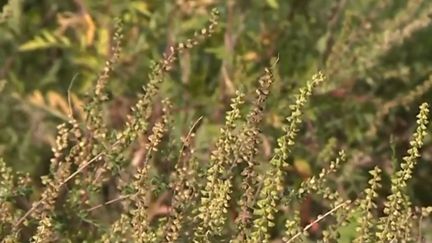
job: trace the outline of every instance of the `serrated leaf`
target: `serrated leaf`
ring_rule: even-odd
[[[55,47],[66,47],[70,46],[71,42],[70,41],[67,37],[63,36],[57,36],[50,32],[46,30],[43,30],[38,36],[34,37],[34,39],[27,42],[23,44],[19,47],[19,51],[29,51],[41,49],[45,49]]]

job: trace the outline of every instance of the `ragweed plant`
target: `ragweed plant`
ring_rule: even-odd
[[[341,165],[341,163],[346,161],[346,157],[345,153],[342,149],[338,155],[336,159],[330,162],[329,168],[323,168],[318,176],[314,176],[302,182],[298,190],[293,191],[292,194],[294,194],[293,198],[300,200],[304,198],[306,194],[316,193],[325,199],[330,199],[330,201],[335,201],[335,205],[342,202],[335,200],[335,193],[331,191],[329,186],[327,184],[327,177],[332,173],[337,171]],[[295,214],[291,217],[287,219],[285,224],[286,230],[285,235],[283,239],[286,241],[291,241],[295,237],[299,237],[299,234],[308,232],[302,232],[299,222],[298,215]]]
[[[254,203],[254,197],[256,193],[258,184],[257,175],[255,168],[257,165],[256,157],[258,152],[259,126],[263,118],[263,114],[265,102],[270,92],[270,87],[273,82],[273,75],[269,69],[265,69],[265,74],[259,78],[259,87],[256,91],[256,95],[255,102],[251,111],[248,115],[245,127],[239,136],[238,143],[240,143],[237,153],[236,163],[247,163],[241,173],[242,179],[242,183],[241,188],[243,192],[238,203],[240,207],[240,211],[236,220],[237,226],[237,235],[234,241],[237,242],[241,242],[245,240],[248,233],[248,229],[250,228]]]
[[[377,189],[378,190],[380,186],[381,177],[380,176],[381,170],[379,167],[375,167],[374,170],[371,170],[370,173],[372,175],[372,179],[370,179],[368,183],[370,187],[365,190],[365,198],[359,201],[359,208],[362,213],[362,217],[359,218],[359,225],[356,230],[358,233],[358,235],[354,242],[374,242],[374,237],[373,232],[376,230],[377,220],[372,211],[378,209],[375,201],[378,195]]]
[[[21,216],[22,212],[14,209],[13,200],[17,197],[24,193],[29,184],[28,185],[29,180],[24,177],[17,177],[13,172],[11,168],[7,167],[4,161],[0,157],[0,176],[1,180],[0,185],[0,209],[2,213],[0,217],[0,223],[1,221],[0,230],[0,237],[6,240],[4,242],[12,242],[17,241],[18,237],[18,232],[10,234],[12,230],[16,221]]]
[[[413,224],[411,225],[412,221],[410,219],[412,215],[411,203],[406,192],[408,181],[412,178],[413,170],[420,155],[420,150],[423,145],[425,136],[427,135],[427,129],[429,110],[429,106],[427,103],[423,103],[417,116],[417,128],[410,142],[410,147],[400,166],[400,169],[391,177],[391,195],[388,196],[388,200],[385,204],[384,212],[386,216],[380,220],[379,229],[377,236],[380,241],[400,241],[405,240],[410,241],[414,240],[412,233]]]
[[[255,217],[253,224],[253,230],[250,237],[252,242],[268,242],[270,237],[269,230],[275,226],[274,219],[277,208],[278,201],[280,200],[283,189],[283,168],[288,165],[288,156],[289,156],[293,146],[299,129],[298,127],[301,122],[302,110],[311,95],[314,88],[325,80],[323,73],[318,73],[307,83],[306,87],[299,90],[299,94],[296,95],[295,104],[290,106],[291,115],[287,117],[288,125],[284,129],[285,134],[278,139],[278,148],[274,150],[274,154],[270,162],[270,167],[266,173],[263,183],[262,188],[259,192],[259,197],[256,203],[257,207],[254,212]]]
[[[57,127],[57,135],[52,142],[52,155],[47,174],[41,177],[42,189],[26,175],[16,173],[0,159],[0,237],[3,242],[94,242],[269,242],[276,239],[285,242],[298,242],[306,240],[329,242],[340,240],[347,225],[356,230],[348,237],[355,242],[399,242],[420,240],[425,232],[422,228],[427,223],[431,212],[431,207],[422,207],[413,202],[408,195],[408,183],[421,156],[420,150],[426,141],[429,109],[427,103],[422,104],[417,118],[417,128],[409,144],[409,148],[399,168],[392,168],[390,194],[386,198],[379,194],[386,185],[381,178],[388,169],[378,164],[370,173],[371,177],[361,194],[347,193],[339,178],[346,165],[355,162],[350,156],[350,148],[344,144],[339,149],[339,134],[334,134],[321,151],[311,149],[305,144],[316,142],[310,132],[316,130],[313,124],[317,119],[308,104],[316,105],[313,94],[317,87],[326,82],[336,84],[322,72],[318,72],[308,81],[296,83],[300,87],[287,111],[286,124],[268,129],[268,120],[277,119],[277,114],[267,112],[273,86],[281,80],[277,68],[265,68],[253,78],[258,78],[253,98],[249,99],[247,84],[232,96],[222,124],[217,133],[205,133],[213,128],[204,122],[214,118],[191,112],[194,123],[185,133],[177,113],[186,114],[176,102],[172,102],[164,84],[177,79],[177,64],[186,69],[189,54],[212,38],[218,39],[217,29],[227,28],[224,39],[229,50],[233,50],[235,39],[230,33],[233,8],[227,10],[229,23],[220,25],[219,11],[212,11],[208,25],[196,31],[192,37],[177,43],[171,40],[160,58],[151,65],[147,79],[120,128],[113,128],[107,118],[111,100],[109,80],[120,65],[125,42],[123,25],[116,21],[110,48],[90,96],[85,105],[83,114],[79,115],[71,101],[65,121]],[[378,63],[379,58],[413,34],[429,25],[428,10],[421,10],[411,3],[391,21],[382,23],[390,32],[368,38],[369,29],[365,25],[357,32],[352,32],[348,22],[341,38],[334,46],[346,52],[351,44],[363,51],[370,46],[375,46],[373,55],[354,62],[342,63],[355,55],[343,60],[328,41],[326,69],[333,77],[340,72],[356,72],[358,68],[370,68]],[[406,106],[424,95],[430,84],[430,79],[406,96],[397,97],[394,102]],[[303,169],[308,171],[308,177],[298,178],[299,172],[294,160],[307,153],[314,159]],[[236,72],[223,63],[221,74],[225,87],[239,89],[230,78]],[[334,9],[333,24],[328,26],[329,35],[333,35],[342,11],[347,5],[340,0]],[[379,19],[378,10],[390,6],[392,1],[385,1],[375,6],[372,0],[367,2],[377,8],[369,14],[372,19]],[[192,1],[182,10],[188,13],[195,6]],[[135,7],[146,13],[146,6],[133,3]],[[215,50],[210,48],[202,56],[203,60]],[[281,126],[283,134],[275,140],[275,136]],[[272,8],[278,8],[278,4],[268,2]],[[343,68],[353,63],[361,65],[347,68]],[[359,44],[358,40],[364,38],[367,43]],[[412,17],[417,12],[421,13],[417,19]],[[339,122],[335,119],[325,119],[329,122]],[[254,54],[249,53],[247,58],[254,58]],[[273,105],[281,100],[270,100]],[[271,45],[268,39],[262,45]],[[210,3],[199,2],[205,7]],[[176,88],[179,83],[171,82]]]
[[[232,100],[231,110],[227,112],[225,126],[220,130],[221,135],[216,144],[216,150],[212,152],[210,160],[210,166],[206,174],[206,185],[202,191],[201,204],[198,209],[199,213],[198,218],[203,221],[199,224],[195,232],[195,242],[208,242],[213,235],[220,235],[222,232],[223,226],[226,220],[226,215],[228,212],[228,203],[230,198],[232,183],[229,168],[235,162],[233,158],[233,151],[237,148],[234,146],[236,137],[234,136],[233,131],[236,127],[236,120],[240,118],[240,111],[239,107],[243,102],[243,93],[238,93],[236,97]]]
[[[172,190],[171,208],[165,228],[165,240],[168,242],[175,242],[191,233],[185,229],[189,222],[193,221],[190,216],[191,212],[194,208],[194,206],[198,205],[197,199],[199,195],[197,182],[198,176],[197,170],[198,168],[196,158],[193,157],[192,142],[193,138],[195,135],[194,131],[196,122],[188,134],[183,138],[183,145],[180,151],[180,155],[175,167],[175,171],[173,174],[173,179],[170,186]]]

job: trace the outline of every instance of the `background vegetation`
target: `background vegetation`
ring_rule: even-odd
[[[197,120],[193,145],[199,174],[211,167],[210,152],[218,148],[218,138],[232,99],[238,90],[245,94],[245,102],[253,103],[255,90],[259,85],[257,81],[267,66],[274,77],[260,125],[257,176],[263,176],[278,144],[277,140],[284,132],[285,117],[292,115],[291,105],[298,99],[294,96],[320,69],[327,78],[317,89],[304,109],[297,139],[286,160],[291,164],[285,170],[283,186],[298,185],[319,172],[342,148],[347,154],[347,162],[329,179],[342,198],[353,200],[363,195],[370,178],[368,171],[377,166],[382,169],[380,196],[375,200],[380,213],[385,206],[384,201],[391,192],[391,176],[399,169],[407,150],[412,146],[410,139],[416,128],[416,116],[420,104],[431,101],[432,73],[431,21],[432,3],[426,0],[367,0],[361,1],[335,0],[174,0],[44,1],[10,0],[3,10],[0,19],[0,155],[13,171],[28,174],[32,184],[14,199],[14,205],[21,211],[20,216],[31,208],[31,203],[38,200],[46,188],[42,178],[53,172],[52,147],[56,145],[56,128],[58,124],[70,121],[70,110],[77,121],[88,121],[93,105],[97,106],[108,131],[122,131],[127,125],[130,108],[140,97],[141,88],[154,79],[154,64],[177,43],[185,43],[209,21],[212,9],[216,7],[221,12],[217,31],[196,48],[188,48],[176,57],[152,102],[150,116],[141,118],[148,123],[135,141],[123,149],[123,162],[112,166],[124,175],[125,166],[147,151],[153,127],[166,119],[170,131],[161,138],[161,147],[150,159],[153,166],[149,176],[153,186],[148,213],[153,224],[163,223],[171,204],[170,186],[179,150],[183,145],[181,140]],[[59,211],[56,229],[74,241],[97,238],[99,232],[118,219],[124,204],[117,202],[94,210],[94,214],[68,218],[68,212],[75,210],[74,202]],[[432,205],[432,146],[430,136],[426,136],[418,163],[406,191],[413,205],[423,207]],[[301,225],[305,225],[335,206],[308,195],[299,208]],[[90,201],[87,209],[123,195],[114,179],[108,179]],[[105,74],[109,75],[105,94],[99,101],[94,92],[97,81]],[[355,232],[356,224],[349,224],[338,233],[343,236],[340,240],[351,241]],[[236,217],[235,202],[229,202],[227,221],[232,223]],[[282,239],[284,228],[277,226],[271,233],[272,240]],[[75,227],[93,225],[97,230],[80,235]],[[310,228],[311,237],[320,237],[325,224]],[[283,223],[290,211],[282,206],[276,219]],[[30,225],[23,233],[24,238],[34,233],[36,226]],[[236,177],[233,188],[240,188],[242,182]],[[240,106],[239,113],[246,114],[248,110]],[[236,199],[242,193],[240,189],[232,196]],[[102,128],[94,121],[95,132]],[[110,73],[103,73],[104,67],[109,69]],[[169,98],[171,105],[164,98]]]

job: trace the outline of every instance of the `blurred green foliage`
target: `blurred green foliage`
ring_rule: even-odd
[[[108,85],[112,95],[107,110],[107,118],[115,129],[121,127],[131,103],[136,98],[137,90],[146,82],[150,66],[170,44],[183,40],[201,26],[207,19],[211,8],[216,7],[222,12],[221,31],[202,48],[182,53],[176,68],[162,87],[164,97],[169,97],[175,105],[175,128],[180,136],[198,116],[204,116],[204,122],[197,134],[197,150],[205,156],[218,131],[230,98],[237,88],[251,94],[262,69],[278,57],[279,63],[273,67],[277,80],[266,109],[264,145],[272,148],[292,99],[291,94],[319,69],[326,71],[330,81],[313,99],[306,113],[305,124],[293,160],[306,162],[313,172],[323,164],[316,157],[331,137],[336,138],[338,144],[350,151],[352,163],[346,166],[340,180],[340,185],[348,195],[356,195],[366,184],[366,178],[358,169],[367,170],[379,163],[388,173],[393,170],[391,159],[391,142],[399,159],[408,146],[407,142],[415,124],[415,108],[423,101],[430,102],[431,92],[427,83],[432,70],[432,34],[431,23],[432,5],[431,1],[385,0],[381,1],[317,0],[228,0],[224,1],[210,0],[86,1],[10,0],[5,16],[0,18],[0,154],[14,169],[31,172],[35,179],[47,173],[55,125],[66,117],[70,104],[74,106],[78,115],[82,112],[79,107],[86,99],[111,49],[114,20],[118,18],[123,21],[125,39],[120,58]],[[424,152],[414,177],[412,193],[417,203],[427,205],[432,204],[432,188],[431,141],[426,141]],[[426,86],[406,102],[401,101],[420,85]]]

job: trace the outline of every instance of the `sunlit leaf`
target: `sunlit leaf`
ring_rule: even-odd
[[[266,0],[267,4],[272,8],[274,9],[278,9],[279,7],[279,5],[278,0]]]

